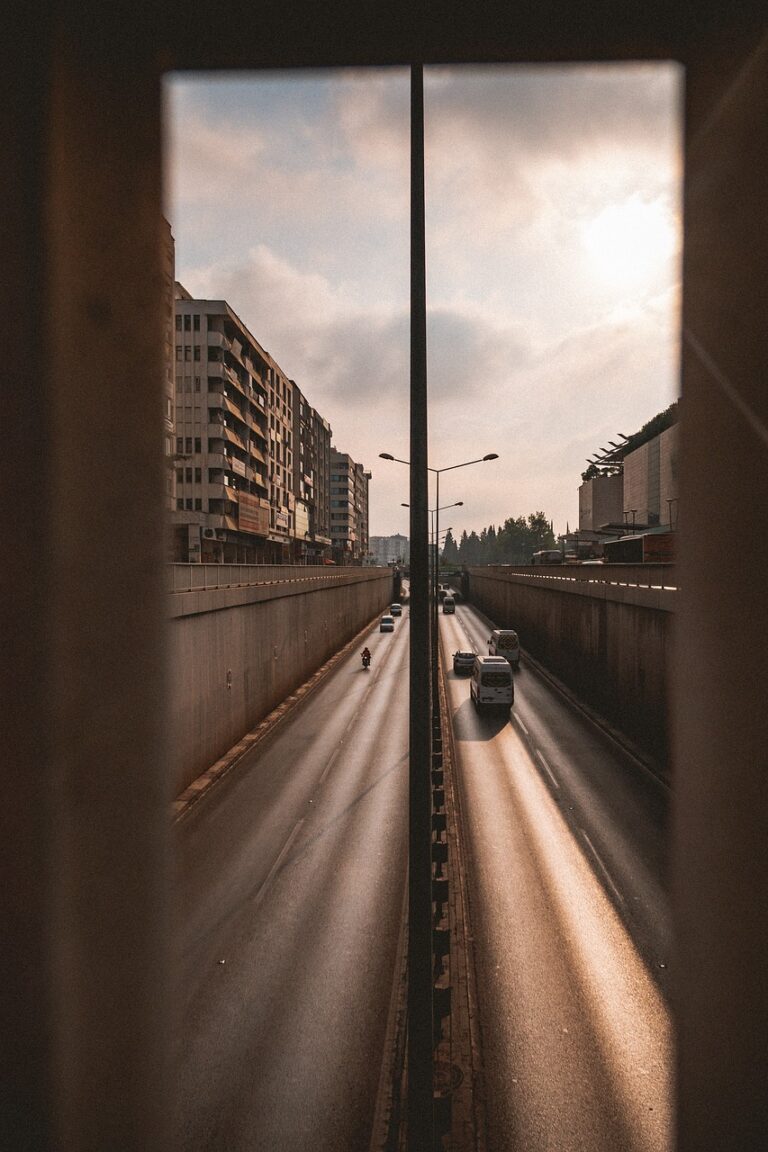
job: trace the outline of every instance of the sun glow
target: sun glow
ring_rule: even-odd
[[[596,278],[613,287],[621,285],[650,287],[659,275],[669,271],[678,246],[678,230],[670,211],[660,200],[645,201],[636,196],[621,203],[610,205],[582,226],[582,242],[592,272]]]

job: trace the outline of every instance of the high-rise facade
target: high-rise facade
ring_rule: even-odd
[[[295,511],[294,559],[300,562],[317,563],[330,558],[331,541],[330,530],[330,481],[331,429],[329,423],[312,407],[293,381],[293,443]]]
[[[602,530],[627,528],[634,529],[665,528],[675,530],[678,524],[678,425],[673,423],[658,434],[650,437],[631,451],[624,444],[612,455],[615,472],[596,476],[582,483],[579,489],[579,532],[598,532]]]
[[[164,323],[163,344],[164,353],[163,374],[163,447],[166,470],[165,481],[166,508],[170,511],[176,508],[174,444],[175,408],[174,333],[175,244],[170,223],[163,217],[161,221],[161,247],[163,258]]]
[[[331,452],[330,516],[334,561],[343,564],[361,564],[368,553],[368,541],[369,531],[368,516],[369,500],[368,487],[371,475],[362,464],[354,461],[351,456],[332,447]]]
[[[378,565],[385,566],[392,564],[404,564],[409,562],[409,541],[407,537],[401,534],[395,534],[390,536],[371,536],[369,540],[369,547],[373,562]]]
[[[321,562],[331,554],[331,426],[309,403],[301,390],[264,349],[225,300],[197,300],[177,282],[172,346],[175,381],[174,559],[181,561],[248,563]],[[348,559],[359,560],[368,547],[368,474],[352,461],[350,503],[354,516],[353,547]]]
[[[631,515],[635,524],[641,524],[652,527],[677,528],[677,482],[678,426],[675,424],[625,456],[623,473],[624,491],[624,511]]]
[[[209,562],[254,562],[285,559],[293,515],[286,496],[291,486],[284,469],[292,469],[289,416],[292,391],[274,363],[225,301],[196,300],[177,283],[175,317],[176,414],[176,508],[174,512],[176,559]]]

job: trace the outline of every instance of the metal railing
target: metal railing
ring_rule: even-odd
[[[187,563],[170,563],[168,567],[168,591],[173,593],[307,581],[316,582],[320,579],[331,582],[380,576],[383,571],[390,572],[390,570],[359,566],[335,567],[324,565],[307,565],[227,563],[217,564]]]
[[[488,574],[524,576],[539,581],[565,583],[585,582],[596,584],[657,589],[667,591],[679,591],[675,564],[647,564],[643,565],[625,564],[566,565],[492,565],[482,566],[482,570]]]

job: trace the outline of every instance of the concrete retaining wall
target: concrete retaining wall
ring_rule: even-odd
[[[519,633],[522,646],[584,701],[657,759],[667,760],[668,724],[668,687],[673,617],[677,594],[675,590],[578,581],[512,573],[491,567],[469,569],[468,596],[497,626],[514,628]]]
[[[171,594],[169,650],[169,742],[175,794],[179,793],[387,606],[392,600],[392,572],[387,569],[350,569],[331,580],[322,579]]]

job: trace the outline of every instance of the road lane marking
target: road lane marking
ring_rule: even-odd
[[[608,870],[586,831],[584,829],[580,829],[582,835],[607,884],[621,905],[625,908],[625,900],[616,886]]]
[[[260,887],[254,900],[254,907],[258,907],[278,872],[284,860],[291,848],[304,822],[304,818],[300,818],[297,822],[272,866],[267,876]]]
[[[559,790],[560,786],[549,765],[541,752],[537,748],[536,752],[536,756],[547,773],[554,787]]]

